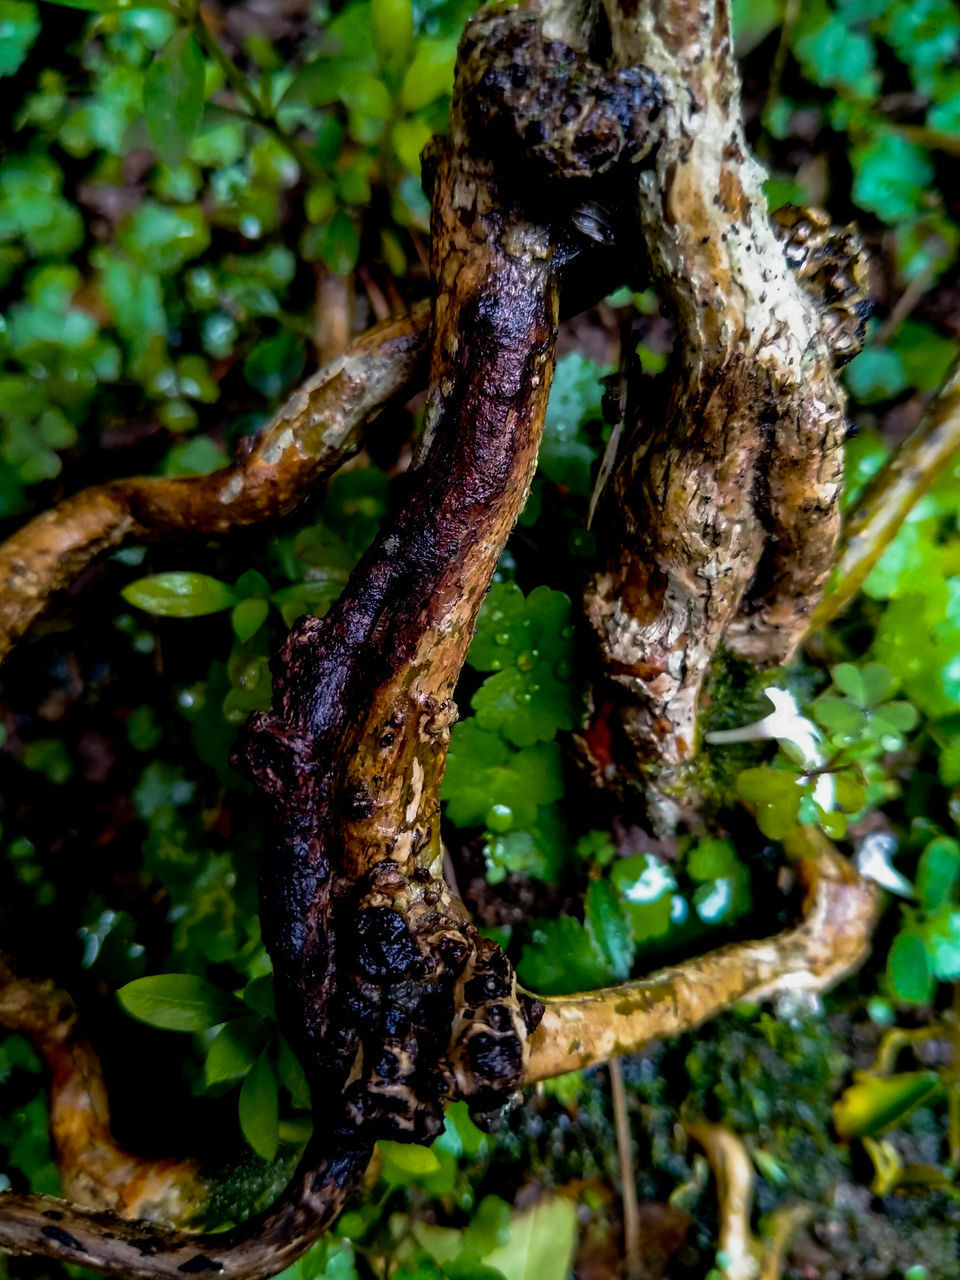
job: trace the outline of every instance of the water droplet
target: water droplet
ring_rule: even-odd
[[[485,815],[485,819],[488,829],[494,832],[506,832],[512,827],[514,815],[512,810],[509,806],[499,803],[491,806]]]
[[[511,643],[511,636],[509,632],[498,632],[495,637],[495,643],[498,645],[505,646]]]
[[[573,625],[568,625],[563,628],[562,629],[560,634],[563,639],[572,639],[575,633]]]
[[[525,672],[531,671],[536,664],[536,651],[524,650],[518,656],[516,660],[516,664],[519,669]]]

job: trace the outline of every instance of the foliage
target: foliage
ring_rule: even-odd
[[[693,1040],[627,1070],[648,1160],[637,1172],[650,1199],[695,1203],[705,1183],[678,1144],[676,1121],[706,1115],[748,1136],[765,1212],[787,1194],[808,1196],[859,1172],[830,1131],[865,1142],[879,1193],[957,1175],[956,1084],[948,1071],[923,1064],[849,1080],[850,1007],[869,1009],[864,1037],[899,1021],[942,1045],[954,1034],[948,1005],[960,977],[960,467],[952,466],[913,511],[850,611],[787,670],[763,677],[717,676],[708,727],[728,731],[768,716],[765,688],[791,698],[795,708],[750,738],[705,752],[711,830],[663,845],[586,791],[574,765],[590,652],[576,609],[596,543],[585,517],[609,431],[601,411],[609,364],[573,353],[558,361],[533,491],[483,608],[460,687],[443,793],[445,836],[464,886],[484,873],[483,914],[531,989],[550,994],[622,980],[731,938],[769,933],[778,848],[797,822],[816,823],[910,899],[886,908],[872,968],[824,1016],[742,1009]],[[445,124],[455,47],[470,0],[350,0],[295,27],[190,5],[0,0],[0,70],[16,102],[11,142],[0,163],[0,281],[10,299],[0,333],[0,515],[20,520],[70,486],[120,473],[201,474],[220,467],[315,362],[315,296],[333,281],[356,293],[359,317],[377,296],[408,302],[428,290],[421,263],[429,209],[419,183],[421,146]],[[207,1117],[246,1192],[215,1207],[222,1222],[270,1197],[309,1137],[310,1099],[301,1070],[278,1030],[255,902],[262,819],[228,761],[237,726],[270,701],[269,655],[295,617],[328,610],[388,508],[401,438],[416,427],[398,414],[396,447],[371,437],[374,464],[340,474],[309,515],[233,545],[129,548],[109,561],[88,619],[95,656],[69,631],[39,637],[40,677],[4,688],[5,782],[0,890],[12,909],[52,913],[59,968],[79,973],[85,1000],[121,1003],[99,1017],[163,1063],[175,1110]],[[955,356],[956,330],[923,296],[934,285],[954,300],[960,231],[946,173],[960,133],[960,12],[953,0],[737,1],[738,41],[750,82],[762,82],[753,141],[770,168],[770,200],[812,199],[864,227],[886,291],[866,349],[844,374],[859,432],[848,444],[848,504],[876,471]],[[367,1186],[325,1240],[286,1273],[288,1280],[357,1280],[387,1271],[398,1280],[564,1277],[577,1228],[572,1198],[605,1206],[614,1145],[599,1075],[556,1082],[498,1139],[480,1134],[458,1104],[429,1150],[382,1143]],[[59,1189],[47,1139],[40,1065],[23,1039],[0,1039],[0,1187]],[[640,356],[652,379],[668,360],[655,291],[609,298],[609,314],[641,316]],[[528,1160],[544,1193],[531,1209],[512,1206]],[[913,1160],[900,1147],[923,1140],[932,1154]],[[97,783],[97,751],[113,760]]]

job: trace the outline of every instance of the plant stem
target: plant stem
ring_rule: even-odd
[[[253,90],[242,72],[229,56],[206,24],[198,4],[186,11],[186,15],[191,23],[198,40],[220,67],[228,83],[247,106],[253,119],[274,136],[295,160],[302,171],[316,180],[325,177],[323,168],[305,145],[284,130],[258,94]]]
[[[622,1188],[621,1194],[624,1226],[624,1274],[628,1280],[638,1280],[641,1273],[640,1223],[626,1095],[620,1058],[612,1058],[609,1064],[610,1081]]]
[[[933,484],[960,448],[960,360],[957,360],[914,431],[904,440],[869,484],[847,518],[836,563],[836,585],[834,591],[823,599],[811,618],[809,632],[820,628],[837,616],[859,592],[865,580],[895,536],[917,501]]]

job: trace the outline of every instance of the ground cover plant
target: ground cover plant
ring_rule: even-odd
[[[1,546],[0,1231],[0,1276],[240,1274],[417,1280],[585,1276],[950,1278],[960,1263],[960,736],[960,426],[956,380],[960,11],[951,0],[735,3],[733,60],[725,5],[525,6],[350,0],[340,5],[0,0],[0,80],[8,110],[0,169],[0,486]]]

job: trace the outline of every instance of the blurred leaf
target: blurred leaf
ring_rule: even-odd
[[[41,26],[36,4],[29,0],[0,0],[0,77],[14,74],[21,66],[40,32]]]
[[[172,168],[176,168],[182,161],[198,129],[204,106],[205,69],[203,56],[198,41],[191,31],[184,28],[177,31],[147,69],[144,80],[144,109],[150,135],[161,158]]]
[[[484,1264],[503,1274],[505,1280],[565,1280],[570,1273],[578,1237],[576,1205],[570,1200],[545,1194],[532,1209],[511,1218],[509,1241],[483,1256]]]
[[[960,842],[944,836],[935,839],[926,846],[920,860],[916,880],[917,893],[925,908],[930,911],[937,909],[954,897],[960,877]]]
[[[910,1072],[897,1075],[862,1080],[846,1089],[834,1106],[834,1123],[841,1137],[863,1137],[880,1133],[896,1124],[917,1106],[929,1099],[940,1086],[939,1076],[934,1072]]]
[[[265,1049],[261,1052],[246,1076],[239,1097],[239,1119],[244,1136],[257,1155],[270,1163],[275,1158],[279,1141],[279,1112],[278,1081],[269,1057],[269,1051]]]
[[[791,829],[798,817],[802,793],[794,774],[784,771],[761,767],[742,771],[736,778],[736,789],[741,798],[756,806],[756,819],[761,831],[771,839],[780,839]]]
[[[404,75],[400,96],[401,105],[407,112],[416,112],[452,91],[454,70],[459,37],[435,37],[427,36],[417,39],[414,55]]]
[[[195,975],[170,973],[140,978],[120,988],[117,992],[118,1001],[130,1015],[153,1026],[170,1030],[185,1031],[203,1030],[241,1015],[244,1009],[234,998]]]
[[[926,149],[894,132],[877,133],[873,140],[851,149],[851,161],[854,173],[853,199],[863,207],[877,214],[883,221],[894,224],[922,210],[924,197],[934,177],[934,169]],[[847,369],[848,382],[855,365],[863,360],[864,351]],[[881,354],[874,348],[874,360]]]
[[[380,67],[388,84],[394,89],[398,87],[414,49],[414,20],[411,0],[372,0],[370,12],[373,41]]]
[[[159,616],[183,618],[208,615],[231,607],[237,599],[232,588],[219,580],[203,574],[184,571],[171,571],[138,579],[123,589],[121,593],[125,600],[149,613]]]
[[[306,359],[303,340],[285,330],[280,330],[273,335],[260,340],[247,355],[243,366],[244,376],[251,385],[268,397],[277,398],[302,374]]]

